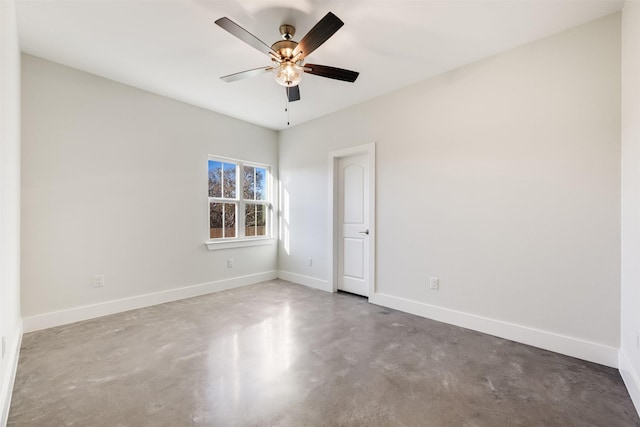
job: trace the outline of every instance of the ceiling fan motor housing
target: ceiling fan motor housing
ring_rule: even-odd
[[[285,60],[291,60],[293,56],[293,51],[298,44],[298,43],[292,40],[281,40],[274,43],[271,47],[276,52]]]

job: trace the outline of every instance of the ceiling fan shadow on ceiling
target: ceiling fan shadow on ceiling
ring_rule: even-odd
[[[288,101],[291,102],[300,100],[300,90],[298,85],[302,78],[303,73],[354,83],[360,73],[353,71],[329,66],[304,63],[305,57],[318,48],[345,24],[337,16],[329,12],[298,42],[294,41],[295,29],[292,25],[280,25],[279,30],[283,38],[270,46],[225,16],[215,21],[216,24],[228,32],[256,49],[268,55],[272,62],[271,66],[263,67],[240,72],[221,77],[224,82],[231,82],[252,77],[268,72],[273,72],[276,81],[285,88]]]

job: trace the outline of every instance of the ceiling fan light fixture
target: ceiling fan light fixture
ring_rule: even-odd
[[[275,79],[280,85],[287,87],[297,86],[301,80],[304,70],[301,66],[293,62],[286,61],[280,64],[279,64],[273,68],[273,71]]]

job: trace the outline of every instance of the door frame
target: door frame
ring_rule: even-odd
[[[369,167],[369,240],[369,258],[367,275],[369,280],[369,301],[373,298],[375,291],[375,248],[376,244],[375,209],[375,142],[329,152],[329,192],[328,227],[329,233],[328,240],[329,244],[328,265],[329,288],[333,292],[337,292],[338,276],[338,225],[338,187],[339,183],[338,176],[338,163],[340,159],[364,154],[368,155]]]

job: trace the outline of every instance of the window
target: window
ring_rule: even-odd
[[[270,168],[264,165],[260,165],[247,162],[210,157],[208,163],[209,236],[210,241],[228,241],[269,237],[269,215],[271,207],[269,193]]]

